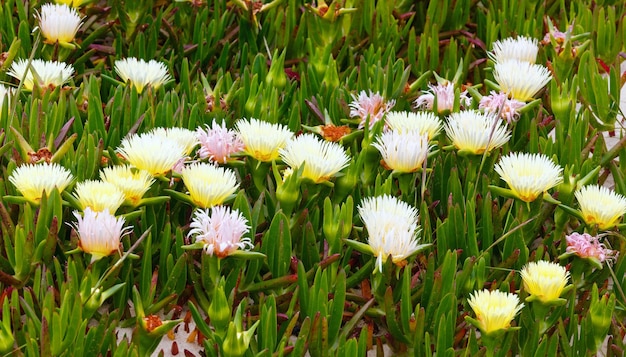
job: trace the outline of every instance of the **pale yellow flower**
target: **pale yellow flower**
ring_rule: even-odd
[[[488,335],[499,331],[508,329],[515,316],[520,312],[524,305],[520,303],[518,295],[513,294],[496,290],[492,291],[485,289],[480,291],[476,291],[470,295],[469,304],[476,315],[479,324],[478,326],[481,332]]]
[[[101,212],[97,212],[88,207],[83,212],[83,216],[77,211],[72,212],[78,221],[73,226],[77,232],[79,237],[79,246],[82,251],[91,254],[93,262],[120,250],[120,241],[123,236],[131,231],[133,226],[122,228],[125,222],[124,218],[117,218],[105,210]]]
[[[580,206],[581,212],[586,224],[591,226],[597,224],[600,230],[606,230],[611,228],[618,224],[621,218],[626,212],[626,198],[622,195],[610,190],[603,186],[593,185],[589,185],[583,187],[574,194]]]
[[[185,158],[185,147],[175,140],[164,136],[151,133],[135,134],[123,139],[121,144],[117,151],[133,166],[141,170],[145,170],[154,176],[162,175],[170,171],[180,160]]]
[[[452,143],[459,151],[476,155],[482,154],[486,151],[490,151],[507,143],[510,137],[506,124],[502,119],[498,118],[493,115],[472,110],[453,113],[449,116],[445,126],[445,130]]]
[[[196,206],[203,208],[209,208],[221,204],[231,195],[236,191],[238,185],[234,171],[230,169],[222,167],[218,167],[207,163],[192,163],[182,169],[181,174],[183,181],[189,192],[190,197]]]
[[[524,102],[530,101],[552,78],[547,68],[537,64],[516,60],[507,60],[495,64],[493,74],[496,81],[499,85],[502,92],[506,93],[511,98]]]
[[[386,123],[391,130],[401,132],[416,130],[421,134],[427,134],[429,140],[438,135],[442,127],[442,121],[431,111],[427,112],[423,111],[415,113],[416,112],[401,111],[403,112],[392,111],[387,114],[385,118]]]
[[[75,8],[78,8],[85,4],[95,0],[55,0],[55,3],[60,4],[65,4],[69,6],[71,6]]]
[[[501,158],[498,164],[496,164],[494,169],[509,186],[518,198],[526,202],[532,202],[540,195],[563,181],[562,173],[563,168],[556,164],[547,156],[540,154],[516,153],[512,153]]]
[[[43,163],[39,164],[27,164],[17,167],[10,175],[9,180],[26,199],[34,203],[39,203],[43,195],[44,191],[48,194],[56,187],[61,193],[72,181],[73,177],[69,170],[55,163],[52,164]]]
[[[430,149],[427,137],[427,133],[421,134],[416,130],[402,132],[392,131],[386,131],[382,133],[372,145],[380,152],[383,160],[386,167],[398,173],[410,173],[421,169]]]
[[[40,87],[45,89],[49,88],[53,89],[66,83],[71,77],[74,71],[72,66],[62,62],[52,61],[46,61],[38,59],[32,60],[30,70],[27,71],[28,65],[28,59],[17,59],[12,65],[7,74],[22,81],[24,90],[32,91],[36,82]]]
[[[142,59],[132,58],[124,58],[126,59],[116,60],[114,66],[116,71],[122,80],[126,83],[130,82],[136,89],[139,94],[147,87],[157,89],[172,79],[164,63],[151,60],[147,62]]]
[[[184,148],[185,157],[186,156],[190,155],[193,150],[199,143],[196,132],[185,128],[177,127],[166,128],[162,127],[157,127],[148,132],[151,134],[175,141]]]
[[[279,157],[279,150],[285,146],[293,134],[287,127],[280,124],[273,124],[252,118],[248,120],[246,119],[239,120],[236,124],[240,139],[244,142],[244,152],[259,161],[268,162],[275,160]]]
[[[349,164],[349,158],[341,145],[337,143],[326,141],[310,133],[301,135],[289,141],[283,149],[279,150],[281,159],[291,167],[294,171],[301,166],[304,165],[302,177],[307,178],[316,183],[320,183],[328,180],[335,175]]]
[[[94,180],[88,180],[77,183],[75,190],[75,197],[80,204],[83,210],[89,207],[94,211],[99,212],[106,210],[110,212],[115,213],[119,207],[123,204],[125,198],[124,194],[117,186],[112,183]]]
[[[126,203],[132,206],[136,206],[144,195],[150,188],[155,179],[146,171],[133,168],[127,165],[123,165],[121,166],[113,166],[102,169],[100,175],[102,181],[110,183],[114,185],[124,193]]]
[[[570,274],[564,267],[558,264],[546,261],[539,261],[537,262],[530,262],[524,266],[520,273],[522,278],[525,291],[529,294],[532,300],[536,299],[543,303],[553,303],[558,301],[567,284]]]
[[[493,51],[487,54],[494,62],[499,63],[508,60],[517,60],[534,64],[536,60],[539,48],[537,39],[522,36],[515,38],[507,38],[493,43]]]
[[[39,22],[39,28],[47,44],[54,44],[58,42],[62,46],[74,48],[75,47],[72,43],[78,30],[82,23],[81,17],[75,9],[65,4],[43,4],[39,13],[36,16]]]

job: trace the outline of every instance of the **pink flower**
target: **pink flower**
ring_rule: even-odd
[[[223,258],[229,255],[237,249],[253,248],[250,238],[242,236],[250,230],[246,218],[237,210],[231,211],[231,209],[225,206],[216,206],[211,209],[211,214],[209,217],[209,209],[204,210],[200,209],[195,211],[193,220],[189,226],[193,229],[188,233],[188,237],[194,237],[195,243],[199,242],[204,244],[204,251],[211,256],[215,255],[219,258]]]
[[[618,252],[607,248],[603,243],[600,243],[597,236],[592,236],[586,233],[580,234],[575,232],[568,236],[566,236],[567,245],[566,252],[577,255],[582,258],[589,259],[599,263],[600,266],[604,261],[614,262],[617,258]]]
[[[454,83],[447,81],[443,84],[438,84],[434,86],[429,83],[429,90],[417,98],[414,102],[416,108],[419,109],[433,110],[435,97],[437,100],[437,112],[440,113],[453,110],[455,98],[455,88]],[[460,92],[460,104],[462,108],[469,107],[471,104],[471,98],[466,91]]]
[[[349,104],[351,117],[359,117],[361,121],[358,128],[363,128],[369,116],[369,127],[371,128],[386,115],[385,114],[391,110],[395,104],[395,100],[385,101],[383,97],[378,93],[361,91],[358,96],[352,95],[353,101]]]
[[[479,104],[479,109],[483,109],[485,112],[497,114],[500,110],[500,117],[506,120],[509,124],[515,121],[519,118],[520,114],[518,110],[526,104],[515,99],[509,99],[506,93],[491,91],[489,95],[482,97]]]
[[[218,125],[214,119],[212,126],[206,125],[206,129],[198,128],[196,132],[200,145],[199,155],[202,159],[207,158],[212,161],[222,164],[226,163],[229,157],[233,154],[244,150],[244,144],[235,131],[227,129],[224,123]]]
[[[80,249],[87,253],[91,254],[93,262],[120,250],[120,241],[123,236],[130,233],[133,226],[123,227],[125,221],[123,217],[117,218],[106,210],[100,212],[96,212],[87,206],[83,212],[83,216],[77,211],[72,212],[78,221],[71,225],[76,231],[79,237],[79,245]]]

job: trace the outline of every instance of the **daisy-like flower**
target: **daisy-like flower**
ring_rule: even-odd
[[[39,13],[36,16],[39,22],[39,28],[44,38],[44,42],[50,44],[58,43],[62,46],[72,48],[76,47],[72,43],[78,30],[82,23],[82,19],[76,10],[65,4],[43,4]]]
[[[230,130],[226,128],[225,123],[219,124],[214,120],[211,126],[207,124],[205,129],[199,127],[196,131],[196,136],[200,143],[199,156],[221,164],[225,164],[232,154],[243,151],[244,147],[244,143],[239,137],[236,131]]]
[[[381,153],[384,163],[384,165],[395,172],[404,173],[410,173],[419,170],[422,166],[428,154],[430,148],[428,144],[428,134],[421,134],[416,130],[403,132],[393,131],[386,131],[382,133],[372,145]]]
[[[496,81],[499,85],[502,92],[506,93],[510,97],[519,101],[526,102],[532,99],[552,78],[547,68],[537,64],[516,60],[508,60],[495,63],[493,74]]]
[[[43,195],[44,191],[48,194],[56,187],[61,193],[71,182],[73,178],[69,170],[55,163],[51,164],[44,163],[40,164],[27,164],[17,167],[10,175],[9,180],[28,201],[35,203],[39,203]]]
[[[183,168],[181,174],[183,181],[189,192],[191,199],[197,207],[208,208],[222,204],[230,195],[234,193],[238,186],[235,174],[232,170],[223,167],[219,167],[206,163],[193,163]]]
[[[591,261],[597,266],[602,267],[602,265],[605,261],[612,262],[616,262],[619,252],[614,250],[608,249],[604,244],[600,242],[598,236],[592,236],[586,233],[582,234],[575,232],[566,237],[567,246],[566,253],[572,254]]]
[[[110,212],[115,213],[120,206],[124,203],[125,197],[123,192],[115,185],[111,183],[95,180],[88,180],[77,183],[75,190],[75,197],[83,209],[90,208],[96,212],[101,212],[107,210]]]
[[[418,131],[420,135],[427,134],[428,141],[438,135],[442,127],[442,123],[440,119],[431,112],[426,112],[422,111],[417,113],[405,111],[397,112],[399,111],[392,111],[387,114],[385,118],[387,126],[393,131],[404,132],[416,130]]]
[[[418,109],[433,110],[434,103],[436,97],[437,103],[437,113],[442,114],[453,110],[455,98],[455,84],[449,81],[445,81],[445,83],[439,83],[436,85],[428,84],[429,90],[417,98],[414,102],[415,108]],[[460,104],[461,108],[465,108],[471,105],[472,100],[467,91],[460,92]]]
[[[591,226],[597,224],[600,230],[607,230],[617,225],[620,219],[626,212],[626,198],[622,195],[610,190],[603,186],[593,185],[589,185],[583,187],[574,194],[580,206],[581,213],[586,224]]]
[[[378,92],[371,92],[361,91],[358,96],[352,94],[353,101],[349,104],[350,110],[350,117],[356,117],[360,118],[359,128],[363,128],[369,117],[369,127],[371,128],[386,115],[385,114],[391,110],[395,104],[395,100],[386,101]]]
[[[103,168],[100,173],[102,181],[110,183],[116,186],[124,194],[125,202],[132,206],[137,206],[142,197],[150,188],[150,187],[155,180],[147,171],[133,168],[127,165],[123,165],[119,166],[114,166]]]
[[[546,261],[540,261],[536,262],[530,262],[523,267],[520,273],[523,281],[524,288],[530,295],[526,301],[538,300],[543,303],[557,303],[563,300],[559,298],[566,286],[570,275],[566,269],[558,264]]]
[[[520,303],[519,298],[516,294],[509,293],[496,290],[492,291],[485,289],[480,291],[475,291],[468,300],[470,306],[476,315],[477,321],[477,326],[483,334],[489,335],[509,328],[514,318],[521,310],[525,305]]]
[[[229,255],[237,249],[248,249],[254,247],[249,237],[243,237],[249,230],[250,228],[246,219],[239,211],[231,209],[225,206],[217,206],[210,209],[212,215],[209,215],[209,209],[204,210],[200,209],[195,211],[193,220],[190,225],[191,229],[187,237],[193,237],[195,243],[201,242],[204,246],[203,250],[209,255],[223,258]]]
[[[502,62],[509,60],[517,60],[535,64],[537,56],[539,48],[537,39],[522,36],[515,38],[507,38],[503,40],[494,42],[493,45],[493,51],[488,54],[489,58],[493,60],[496,64]]]
[[[193,150],[199,143],[196,132],[185,128],[177,127],[166,128],[162,127],[158,127],[149,131],[149,134],[153,134],[157,136],[163,137],[165,139],[172,140],[176,142],[184,148],[184,152],[185,156],[190,155]]]
[[[526,104],[515,99],[509,99],[506,93],[501,92],[497,93],[491,90],[490,94],[482,97],[479,103],[479,109],[485,110],[484,112],[496,114],[500,111],[500,117],[505,120],[510,124],[518,119],[520,115],[519,110]]]
[[[7,74],[22,81],[24,90],[32,91],[34,87],[35,82],[43,89],[49,88],[53,89],[66,83],[71,77],[74,72],[74,68],[70,65],[61,62],[53,61],[46,61],[38,59],[32,60],[30,70],[27,71],[28,67],[28,59],[19,59],[14,62]]]
[[[154,133],[145,133],[143,134],[134,134],[123,139],[120,146],[117,150],[131,165],[141,170],[145,170],[154,176],[162,175],[170,171],[177,162],[186,156],[185,151],[185,147],[175,140],[162,135],[158,135]]]
[[[289,141],[285,147],[279,150],[280,154],[282,160],[295,170],[304,164],[304,168],[302,174],[302,178],[307,178],[316,183],[327,181],[349,164],[349,158],[342,146],[338,143],[325,141],[312,134],[303,134]]]
[[[120,241],[123,236],[130,233],[132,226],[123,228],[125,221],[123,217],[117,218],[108,212],[108,210],[97,212],[90,208],[86,208],[81,216],[80,212],[74,211],[73,213],[77,220],[73,225],[79,236],[79,247],[83,252],[91,254],[93,262],[120,250]]]
[[[359,215],[367,230],[369,236],[368,243],[377,259],[375,264],[382,273],[383,264],[390,255],[394,264],[402,266],[406,264],[406,259],[425,246],[419,244],[418,236],[421,231],[418,221],[419,217],[417,209],[393,196],[385,195],[381,196],[365,198],[358,208]]]
[[[562,174],[563,168],[556,164],[547,156],[540,154],[518,153],[512,153],[502,157],[494,169],[509,186],[515,195],[521,200],[525,202],[531,202],[548,190],[562,182],[563,178]]]
[[[280,124],[273,124],[252,118],[248,120],[246,119],[239,120],[236,124],[240,139],[244,142],[244,152],[259,161],[268,162],[275,160],[279,157],[279,150],[285,147],[287,143],[294,134],[287,127]]]
[[[500,119],[491,114],[486,114],[474,110],[470,111],[463,111],[456,113],[452,113],[444,126],[447,134],[453,145],[460,151],[467,153],[478,155],[502,146],[508,142],[510,135],[507,129],[507,125]]]
[[[139,94],[147,87],[157,89],[172,79],[164,63],[151,60],[147,62],[142,59],[132,58],[132,57],[115,61],[115,70],[125,83],[130,82],[136,89]]]

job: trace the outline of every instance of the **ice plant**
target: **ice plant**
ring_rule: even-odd
[[[436,85],[428,84],[429,90],[417,98],[414,102],[415,107],[418,109],[434,110],[435,98],[437,102],[436,112],[440,114],[446,113],[454,109],[455,96],[455,83],[448,81]],[[470,106],[472,100],[467,91],[460,92],[460,107],[465,108]]]
[[[65,4],[72,7],[77,8],[81,7],[82,5],[92,1],[94,0],[55,0],[55,3],[60,4]]]
[[[142,59],[132,58],[132,57],[115,61],[115,70],[122,80],[126,83],[130,82],[133,87],[140,93],[147,87],[157,89],[172,79],[164,63],[153,60],[147,62]]]
[[[357,96],[352,94],[353,101],[349,104],[350,110],[350,117],[356,118],[360,118],[359,128],[363,128],[369,119],[369,127],[371,128],[379,121],[392,109],[395,104],[395,100],[386,101],[378,92],[368,91],[370,92],[362,91]]]
[[[195,205],[201,208],[209,208],[223,203],[230,195],[234,193],[238,185],[234,171],[221,167],[217,167],[211,164],[205,163],[192,163],[182,169],[181,174],[183,181],[189,192],[190,198]]]
[[[508,185],[517,198],[525,202],[531,202],[548,190],[562,182],[563,178],[562,174],[563,168],[556,164],[548,157],[542,154],[516,153],[511,153],[502,157],[495,166],[495,170]]]
[[[91,254],[93,262],[120,250],[120,241],[123,236],[130,233],[133,226],[123,227],[125,221],[123,217],[117,218],[107,210],[99,212],[95,211],[90,208],[86,208],[81,216],[80,212],[74,211],[73,213],[77,220],[73,225],[79,237],[79,247],[83,252]]]
[[[506,93],[511,98],[523,102],[531,100],[552,78],[547,68],[540,65],[518,60],[507,60],[495,64],[493,74],[496,81],[499,85],[502,92]]]
[[[482,97],[479,103],[479,109],[482,109],[484,112],[496,114],[500,113],[500,117],[506,120],[510,124],[518,119],[520,115],[519,111],[526,103],[513,99],[509,99],[506,93],[491,91],[490,94]]]
[[[419,244],[419,236],[421,229],[418,223],[419,216],[417,209],[393,196],[385,195],[381,196],[364,198],[357,210],[368,233],[368,243],[372,253],[376,258],[376,267],[382,272],[383,264],[390,255],[394,264],[401,266],[405,265],[408,258],[426,246]]]
[[[395,172],[402,173],[408,173],[417,171],[421,168],[428,154],[430,147],[428,143],[428,134],[421,134],[416,130],[401,132],[388,130],[382,133],[372,145],[381,153],[385,166]]]
[[[20,80],[25,90],[32,91],[36,82],[38,86],[44,89],[48,88],[53,89],[64,84],[69,80],[75,70],[71,65],[55,61],[46,61],[38,59],[33,59],[29,66],[28,59],[19,59],[12,63],[11,69],[6,73],[11,76]]]
[[[58,44],[65,47],[72,48],[76,47],[72,43],[79,28],[81,26],[82,20],[77,11],[65,4],[44,4],[36,16],[39,22],[39,28],[44,38],[44,42],[50,44]]]
[[[103,168],[100,173],[100,177],[102,181],[110,183],[116,186],[124,194],[125,202],[132,206],[136,206],[144,195],[150,188],[155,179],[147,171],[133,168],[128,165],[121,165]]]
[[[145,133],[143,134],[134,134],[123,139],[120,146],[117,150],[130,164],[138,169],[148,171],[152,176],[162,175],[170,171],[177,162],[185,157],[185,148],[177,141],[167,137],[153,133]]]
[[[56,187],[61,193],[71,182],[73,177],[69,170],[55,163],[52,164],[43,163],[39,164],[27,164],[17,167],[10,175],[9,180],[16,188],[28,201],[38,204],[43,196],[44,191],[48,194]]]
[[[2,84],[0,84],[0,112],[5,102],[10,106],[10,101],[12,93],[13,92],[11,88],[6,86]]]
[[[575,192],[575,196],[579,204],[582,216],[586,224],[590,226],[597,225],[600,230],[607,230],[617,225],[620,219],[626,212],[626,197],[620,194],[610,190],[607,187],[595,185],[589,185],[581,188]]]
[[[279,150],[285,146],[293,134],[287,127],[280,124],[273,124],[252,118],[250,119],[241,119],[235,124],[240,137],[244,144],[244,152],[258,161],[269,162],[276,160],[279,156]]]
[[[210,209],[211,213],[209,216],[209,209],[197,209],[194,213],[194,218],[190,225],[191,229],[187,236],[193,238],[195,243],[201,243],[206,254],[223,258],[229,255],[237,249],[246,249],[254,247],[249,237],[243,237],[250,229],[246,218],[238,211],[225,206],[216,206]]]
[[[389,129],[400,132],[416,130],[421,134],[426,134],[429,141],[438,135],[442,128],[442,123],[440,119],[431,112],[417,112],[417,113],[405,111],[398,112],[396,111],[392,111],[387,114],[385,118],[386,123]]]
[[[526,300],[528,302],[537,300],[545,304],[559,304],[565,301],[559,298],[566,286],[570,275],[568,271],[564,267],[552,262],[544,261],[530,262],[523,267],[520,273],[522,278],[525,291],[530,295]]]
[[[320,183],[328,180],[335,175],[349,164],[349,158],[342,146],[338,143],[326,141],[312,134],[304,134],[290,140],[285,147],[279,151],[282,160],[295,170],[301,166],[305,165],[301,177],[309,179],[316,183]]]
[[[469,321],[475,324],[483,334],[490,335],[500,332],[505,331],[510,328],[511,322],[524,306],[519,300],[519,297],[515,294],[504,292],[498,290],[490,291],[485,289],[473,292],[468,300],[470,306],[476,315],[477,320],[469,319]]]
[[[491,59],[496,63],[503,62],[509,60],[517,60],[527,62],[533,64],[536,62],[537,54],[539,49],[537,39],[521,36],[516,38],[507,38],[493,43],[493,51],[488,54]]]
[[[244,147],[244,143],[239,137],[236,131],[227,129],[225,123],[218,124],[214,119],[210,127],[208,123],[204,129],[200,127],[196,129],[196,136],[200,143],[199,156],[204,159],[207,158],[212,161],[222,164],[226,163],[232,154],[233,154],[243,151]]]
[[[452,143],[460,152],[478,155],[502,146],[508,142],[510,135],[507,129],[507,125],[500,119],[491,114],[486,114],[476,111],[462,111],[450,115],[444,127],[447,134]]]
[[[125,197],[124,193],[114,184],[107,182],[95,180],[88,180],[77,183],[75,190],[75,197],[80,204],[83,210],[90,207],[94,212],[99,212],[107,210],[114,214],[120,206],[124,203]]]
[[[176,142],[183,147],[185,156],[190,155],[193,150],[198,144],[198,139],[195,131],[190,130],[185,128],[177,127],[166,128],[162,127],[158,127],[147,132],[156,136],[161,137],[167,140],[172,140]]]
[[[609,249],[602,243],[600,243],[598,236],[593,236],[587,233],[582,234],[575,232],[566,237],[567,246],[565,255],[575,255],[581,258],[588,260],[598,268],[602,268],[602,264],[605,262],[616,262],[619,252],[617,251]]]

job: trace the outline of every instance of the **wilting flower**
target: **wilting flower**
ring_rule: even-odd
[[[117,150],[131,165],[141,170],[145,170],[154,176],[162,175],[170,171],[179,160],[185,157],[185,147],[175,140],[164,136],[153,133],[145,133],[143,134],[134,134],[123,139],[120,146]]]
[[[0,112],[5,102],[5,100],[10,107],[10,101],[13,90],[9,87],[7,87],[2,84],[0,84]]]
[[[361,91],[358,96],[352,95],[353,101],[349,104],[350,110],[350,117],[356,117],[360,118],[359,128],[363,128],[369,117],[369,127],[371,128],[386,115],[385,114],[391,110],[395,104],[395,100],[386,101],[378,92],[371,92]]]
[[[279,157],[279,150],[285,146],[293,134],[287,127],[280,124],[273,124],[252,118],[248,120],[246,119],[239,120],[236,125],[240,138],[244,144],[244,152],[259,161],[268,162],[275,160]]]
[[[65,4],[43,4],[40,11],[36,16],[39,22],[39,27],[46,43],[51,44],[59,43],[62,46],[73,48],[75,46],[71,44],[82,22],[81,18],[77,11]]]
[[[194,212],[194,218],[190,225],[191,229],[187,237],[193,237],[196,243],[201,242],[204,246],[204,251],[209,255],[223,258],[229,255],[235,250],[240,249],[253,248],[254,246],[249,237],[243,237],[249,230],[250,228],[246,219],[239,211],[231,209],[225,206],[216,206],[210,209],[212,215],[209,215],[209,209],[204,210],[199,209]]]
[[[387,114],[385,118],[387,126],[393,131],[404,132],[416,130],[418,131],[420,135],[427,134],[428,141],[430,140],[438,135],[442,127],[442,123],[440,119],[431,112],[417,112],[417,113],[405,111],[400,112],[392,111]]]
[[[414,103],[416,108],[419,109],[433,110],[434,103],[436,98],[437,104],[436,112],[441,114],[453,110],[455,99],[455,84],[449,81],[445,81],[445,83],[439,83],[436,85],[428,84],[429,90],[417,98]],[[470,106],[472,100],[467,91],[460,92],[460,105],[462,109]]]
[[[121,238],[132,230],[132,226],[123,228],[125,221],[123,217],[117,218],[106,210],[99,212],[94,211],[90,208],[86,208],[83,212],[83,216],[77,211],[72,212],[78,221],[73,226],[77,231],[79,238],[79,246],[82,251],[91,254],[93,262],[120,250],[120,242]]]
[[[402,132],[394,131],[386,131],[382,133],[372,145],[381,153],[385,166],[396,172],[403,173],[415,172],[421,168],[428,154],[430,147],[429,147],[427,134],[421,134],[416,130]]]
[[[519,101],[526,102],[532,99],[552,78],[547,68],[537,64],[516,60],[507,60],[495,64],[493,74],[496,81],[499,85],[502,92],[506,93],[510,97]]]
[[[190,130],[185,128],[177,127],[166,128],[162,127],[158,127],[149,131],[149,134],[153,134],[164,138],[170,140],[174,141],[184,148],[184,152],[185,156],[190,154],[193,151],[194,147],[198,145],[198,139],[195,131]]]
[[[571,255],[576,255],[582,258],[590,260],[597,266],[601,268],[604,261],[612,262],[616,261],[619,252],[614,250],[608,249],[604,244],[599,242],[599,237],[588,234],[587,233],[581,234],[574,232],[566,237],[567,246],[566,250],[566,254]]]
[[[539,300],[540,302],[549,304],[561,301],[560,296],[566,287],[570,274],[564,267],[558,264],[546,261],[540,261],[536,262],[530,262],[523,267],[520,273],[523,281],[524,288],[530,295],[527,301]]]
[[[191,199],[197,207],[206,208],[222,204],[230,195],[234,193],[238,185],[235,174],[232,170],[223,167],[219,167],[206,163],[192,163],[182,169],[181,174],[183,181],[189,192]]]
[[[502,146],[507,143],[510,137],[506,124],[500,119],[491,114],[486,114],[476,111],[462,111],[450,115],[444,127],[447,134],[453,145],[460,151],[467,153],[478,155]]]
[[[515,99],[509,99],[506,93],[501,92],[497,93],[491,90],[490,94],[482,97],[479,103],[479,108],[486,112],[495,114],[500,113],[500,117],[506,120],[509,124],[517,120],[520,115],[519,110],[526,104]]]
[[[303,134],[289,141],[285,147],[279,150],[280,154],[282,160],[295,170],[304,164],[304,168],[301,177],[310,179],[316,183],[327,181],[341,170],[349,165],[349,158],[342,146],[334,142],[329,142],[319,138],[312,134]]]
[[[406,264],[407,259],[426,245],[420,245],[418,236],[421,231],[418,221],[419,217],[417,209],[393,196],[384,195],[365,198],[359,206],[358,211],[368,233],[368,243],[373,253],[377,257],[376,264],[381,273],[383,264],[390,255],[394,264],[402,266]]]
[[[493,51],[487,55],[496,63],[503,62],[509,60],[517,60],[527,62],[533,64],[536,62],[537,54],[539,49],[537,39],[521,36],[516,38],[507,38],[503,40],[494,42],[493,45]]]
[[[34,203],[39,203],[43,195],[44,190],[48,194],[56,187],[61,193],[71,182],[73,178],[69,170],[55,163],[52,164],[43,163],[39,164],[27,164],[17,167],[10,175],[9,180],[26,199]]]
[[[151,60],[147,62],[142,59],[132,58],[127,58],[115,61],[115,70],[125,83],[130,82],[136,89],[138,93],[141,93],[145,87],[151,87],[156,89],[172,79],[165,64],[154,60]]]
[[[90,208],[94,211],[99,212],[106,210],[110,212],[115,213],[119,207],[123,204],[125,198],[124,194],[117,186],[112,183],[94,180],[87,180],[76,184],[75,190],[75,197],[83,209]]]
[[[64,84],[69,80],[75,70],[71,65],[55,61],[46,61],[38,59],[32,60],[30,70],[27,71],[28,65],[28,59],[19,59],[14,62],[7,74],[22,81],[23,88],[32,92],[35,82],[42,88],[49,88],[53,89]]]
[[[518,153],[512,153],[502,157],[494,169],[509,186],[515,195],[521,200],[527,202],[532,202],[540,195],[563,181],[562,172],[563,168],[556,164],[547,156],[540,154]]]
[[[586,224],[591,226],[597,223],[599,230],[606,230],[614,227],[626,212],[626,198],[622,195],[610,190],[603,186],[593,185],[589,185],[583,187],[574,194],[580,206],[581,213]]]
[[[207,124],[205,129],[199,127],[196,131],[197,139],[199,140],[200,144],[199,154],[200,158],[208,158],[212,161],[223,164],[227,162],[228,158],[233,154],[243,151],[244,147],[244,143],[239,137],[236,131],[227,129],[224,123],[219,124],[214,120],[211,126]]]
[[[127,165],[107,167],[101,170],[100,176],[102,181],[110,183],[116,186],[124,194],[125,200],[130,206],[136,206],[155,180],[148,171],[133,168]]]
[[[470,306],[476,315],[477,321],[476,326],[486,335],[509,329],[512,321],[524,306],[524,304],[520,303],[519,298],[516,294],[509,293],[496,290],[492,291],[485,289],[473,292],[468,300]]]

